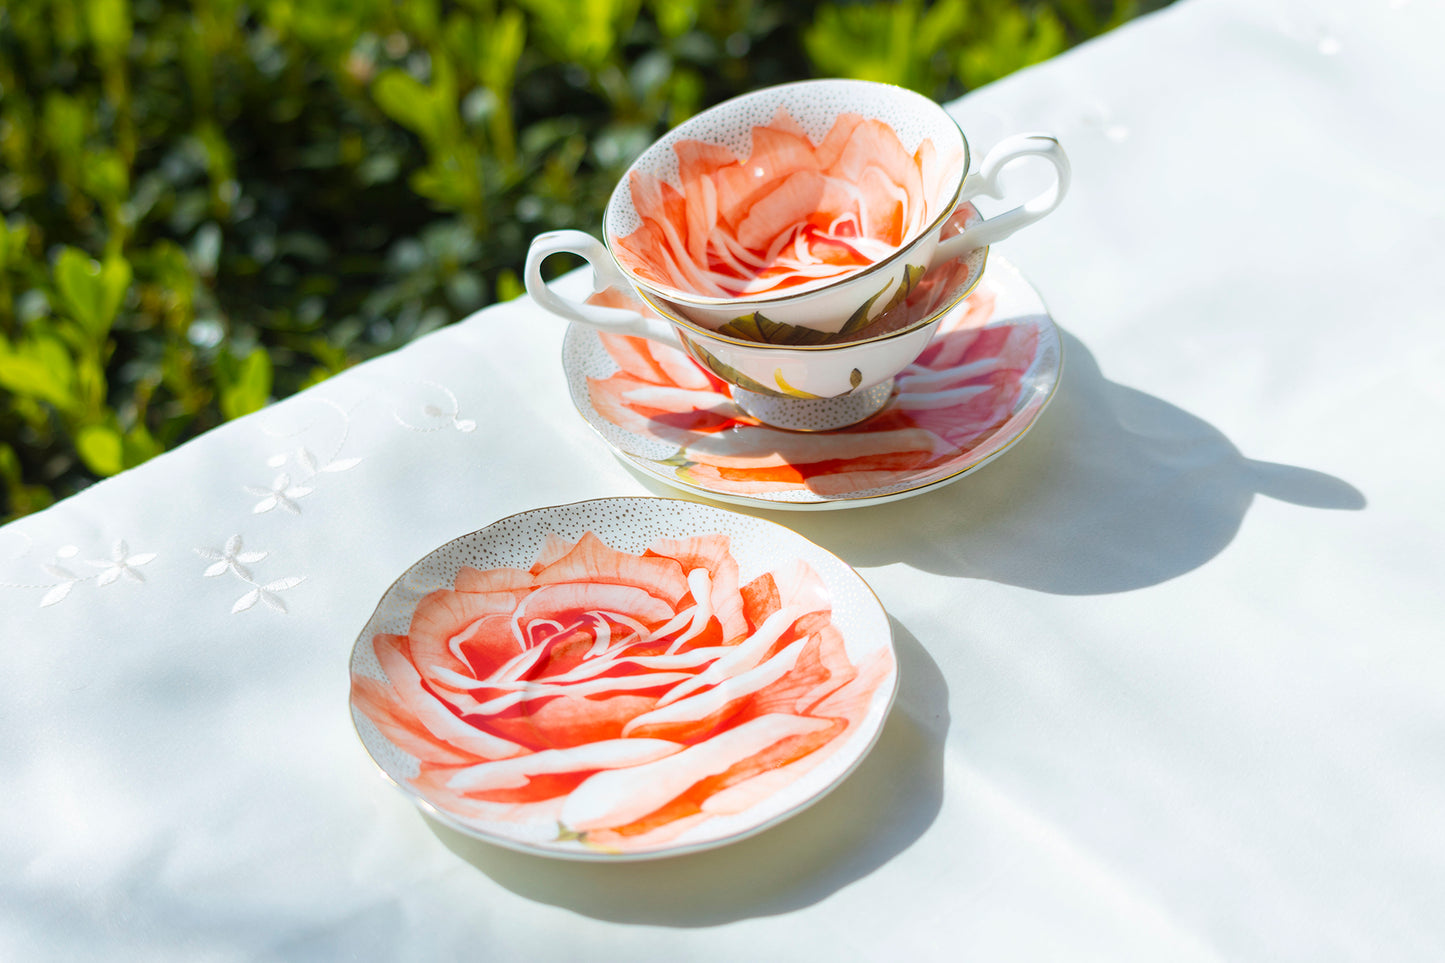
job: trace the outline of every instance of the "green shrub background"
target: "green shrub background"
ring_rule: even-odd
[[[1111,28],[1139,11],[1131,0],[954,0],[844,3],[630,0],[406,0],[0,0],[0,461],[1,519],[24,515],[196,435],[520,291],[519,271],[529,239],[542,230],[572,226],[596,231],[605,199],[631,159],[663,131],[713,103],[759,86],[816,76],[849,76],[899,83],[944,101]]]

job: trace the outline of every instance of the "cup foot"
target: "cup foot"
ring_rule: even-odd
[[[828,398],[792,398],[753,392],[733,385],[730,390],[734,401],[746,412],[769,426],[794,431],[813,432],[834,430],[861,422],[881,410],[893,395],[894,379],[888,380],[858,393]]]

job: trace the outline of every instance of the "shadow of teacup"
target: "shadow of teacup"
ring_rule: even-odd
[[[1349,483],[1318,471],[1246,458],[1222,433],[1198,417],[1149,394],[1106,380],[1085,345],[1065,332],[1065,367],[1055,398],[1032,431],[995,462],[944,488],[908,500],[843,512],[806,514],[765,512],[859,567],[902,561],[926,571],[990,580],[1058,594],[1095,594],[1125,591],[1156,584],[1197,568],[1221,552],[1233,538],[1256,494],[1313,509],[1360,510],[1366,497]]]
[[[941,808],[943,785],[943,750],[949,722],[947,685],[937,665],[911,633],[892,620],[900,677],[899,695],[875,746],[852,773],[813,806],[751,838],[697,854],[611,865],[550,859],[508,850],[467,836],[429,818],[427,823],[443,844],[501,885],[523,897],[603,920],[683,927],[711,926],[756,916],[781,914],[810,905],[867,875],[909,847],[932,823]]]

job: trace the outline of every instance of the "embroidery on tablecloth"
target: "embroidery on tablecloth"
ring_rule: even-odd
[[[203,572],[204,577],[217,577],[229,572],[242,582],[250,586],[249,590],[236,600],[231,609],[232,615],[248,610],[260,603],[282,614],[288,614],[287,606],[277,593],[294,587],[304,581],[304,576],[285,577],[262,584],[254,578],[249,567],[267,558],[269,553],[264,551],[244,551],[242,535],[235,534],[228,539],[223,549],[196,548],[194,552],[211,563]]]
[[[321,459],[309,448],[303,445],[291,451],[278,452],[267,459],[267,467],[279,469],[291,464],[293,469],[277,474],[270,486],[244,485],[243,490],[262,499],[251,508],[254,514],[266,513],[278,508],[298,516],[302,510],[296,501],[315,491],[317,477],[323,474],[347,471],[357,466],[363,459],[359,457],[337,458],[346,443],[350,430],[350,414],[345,408],[330,399],[318,398],[321,403],[336,412],[343,422],[340,436],[325,459]],[[292,437],[311,428],[314,421],[290,433],[278,433],[262,428],[268,434],[278,437]]]
[[[422,408],[422,414],[432,421],[432,424],[415,424],[404,417],[400,407],[393,408],[393,416],[400,425],[416,432],[431,432],[451,428],[464,433],[468,433],[476,430],[477,424],[473,419],[460,418],[460,404],[455,394],[443,385],[430,381],[420,381],[414,383],[433,389],[444,395],[447,402],[445,406],[433,403],[426,403]]]
[[[106,586],[122,579],[136,583],[145,583],[145,577],[138,569],[159,557],[157,552],[132,553],[126,540],[120,539],[113,544],[109,557],[84,560],[84,564],[98,570],[94,574],[81,575],[66,566],[81,553],[77,546],[65,545],[57,549],[51,561],[39,563],[41,570],[57,581],[46,583],[0,583],[4,587],[16,589],[45,589],[39,601],[39,607],[49,607],[66,599],[75,586],[83,582],[94,581],[97,587]],[[21,558],[30,551],[28,547],[14,557]]]

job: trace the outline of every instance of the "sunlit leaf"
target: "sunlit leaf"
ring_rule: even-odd
[[[128,261],[118,255],[109,257],[102,263],[95,261],[76,248],[66,247],[58,255],[54,270],[54,279],[63,309],[97,342],[104,338],[120,308],[132,278],[132,270]]]
[[[99,476],[110,476],[118,473],[124,468],[123,451],[123,441],[119,431],[108,425],[91,425],[83,428],[77,433],[75,441],[77,451],[85,465]]]

